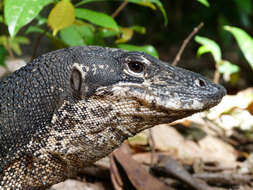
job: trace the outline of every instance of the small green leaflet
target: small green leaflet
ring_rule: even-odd
[[[158,56],[159,58],[158,53],[154,47],[150,45],[141,46],[137,46],[128,44],[118,44],[117,47],[119,47],[119,48],[131,51],[139,51],[144,52],[148,54],[158,58]]]
[[[219,72],[224,74],[225,73],[234,74],[232,73],[237,73],[240,69],[240,67],[236,65],[231,63],[232,62],[226,61],[224,61],[222,60],[219,67]]]
[[[162,13],[164,18],[164,22],[166,26],[168,22],[168,20],[167,15],[162,3],[161,4],[160,0],[125,0],[126,1],[130,3],[134,3],[139,5],[141,6],[145,6],[155,10],[157,6]],[[115,2],[119,1],[123,2],[124,0],[84,0],[80,1],[80,2],[76,4],[76,7],[80,6],[87,3],[97,2],[106,1],[117,1]]]
[[[162,3],[161,4],[160,0],[126,0],[131,3],[135,3],[140,5],[149,7],[153,9],[155,9],[157,8],[153,5],[155,4],[159,9],[162,13],[164,18],[164,24],[167,25],[168,21],[167,15]]]
[[[1,44],[0,47],[0,66],[6,67],[5,63],[4,62],[7,51]]]
[[[75,13],[77,18],[80,18],[88,21],[99,26],[103,26],[102,27],[114,29],[114,30],[119,31],[119,28],[115,20],[110,16],[106,14],[94,11],[88,9],[80,8],[75,8]]]
[[[208,7],[210,7],[210,5],[208,1],[206,0],[196,0],[205,6]]]
[[[199,56],[205,53],[211,52],[210,53],[212,54],[214,58],[216,63],[218,63],[221,59],[221,50],[218,44],[214,41],[209,39],[209,38],[198,36],[196,36],[195,39],[196,42],[202,45],[198,50],[197,55]]]
[[[224,26],[224,29],[228,31],[233,35],[237,42],[246,59],[249,63],[252,69],[253,69],[253,40],[251,36],[249,35],[243,30],[239,28],[230,26]]]

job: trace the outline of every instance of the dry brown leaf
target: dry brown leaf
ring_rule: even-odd
[[[115,189],[116,190],[123,190],[123,182],[120,176],[120,174],[116,165],[115,161],[113,157],[113,154],[111,154],[110,157],[110,172],[111,180]]]
[[[154,177],[149,174],[139,163],[132,159],[130,155],[125,152],[124,147],[121,146],[119,149],[115,150],[113,154],[118,161],[124,169],[127,174],[129,179],[133,185],[137,190],[153,190],[157,189],[162,190],[169,190],[170,188]]]
[[[253,101],[248,105],[247,110],[251,113],[249,114],[253,115]]]

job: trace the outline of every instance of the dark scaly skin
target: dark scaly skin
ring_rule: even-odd
[[[75,174],[78,168],[86,166],[107,155],[121,144],[127,138],[145,129],[161,123],[168,123],[214,106],[219,103],[221,99],[226,93],[224,88],[213,83],[201,75],[179,68],[170,65],[143,53],[137,52],[127,52],[122,50],[90,46],[91,47],[76,47],[59,50],[41,56],[36,59],[0,82],[0,189],[44,189]],[[142,72],[136,72],[130,66],[136,63],[144,66]]]

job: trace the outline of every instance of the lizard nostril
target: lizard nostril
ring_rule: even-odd
[[[206,85],[205,81],[201,79],[196,79],[195,82],[196,85],[200,87],[205,87]]]

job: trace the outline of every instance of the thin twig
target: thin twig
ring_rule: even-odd
[[[30,61],[31,61],[35,58],[37,54],[37,50],[39,46],[41,40],[45,35],[48,31],[49,29],[48,27],[45,31],[44,29],[44,32],[40,34],[38,38],[37,39],[37,40],[33,49],[33,53]]]
[[[218,84],[220,76],[219,69],[219,63],[216,63],[215,67],[216,69],[215,70],[214,77],[213,81],[217,84]]]
[[[193,30],[189,35],[184,41],[177,54],[172,64],[173,66],[177,65],[177,64],[180,59],[184,49],[185,49],[186,45],[187,45],[192,37],[203,27],[204,23],[202,21],[198,26],[193,29]]]
[[[125,7],[128,3],[128,1],[124,1],[115,11],[111,16],[113,18],[115,18]]]

